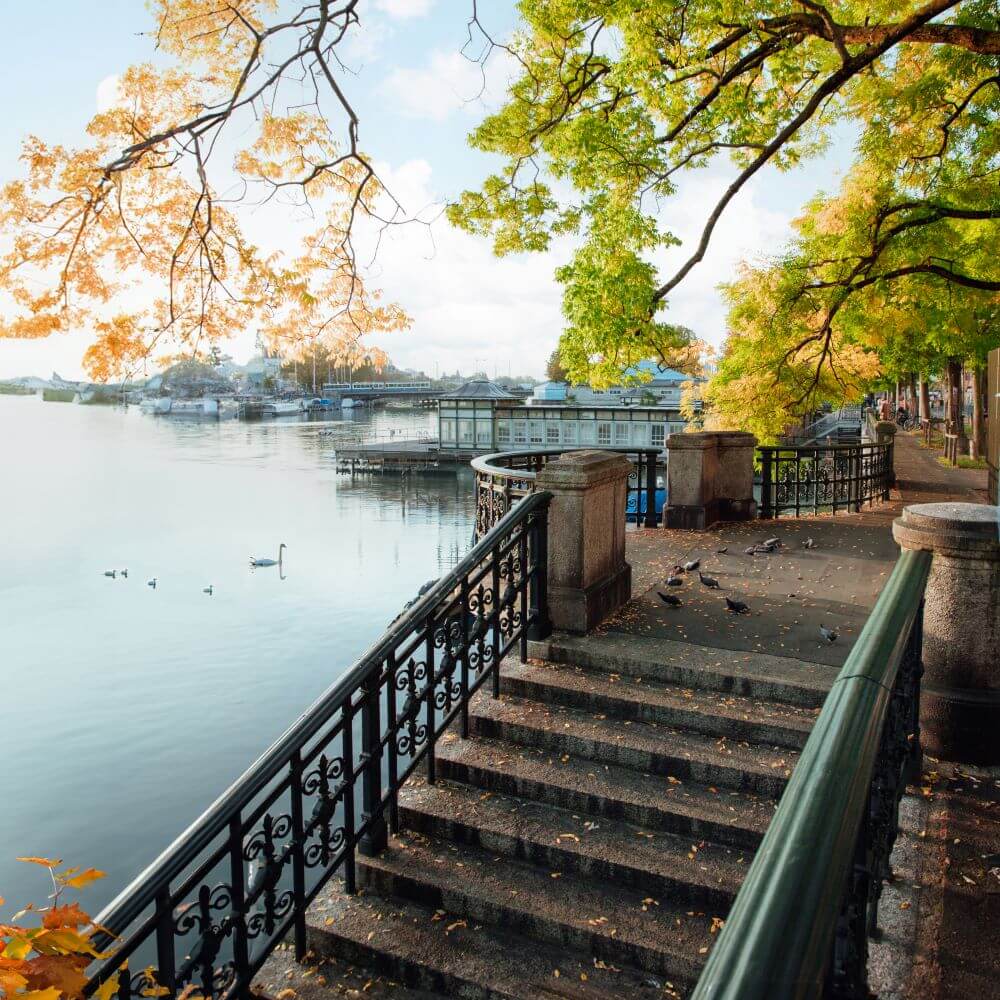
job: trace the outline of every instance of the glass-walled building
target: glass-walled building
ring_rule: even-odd
[[[665,448],[667,434],[684,432],[686,423],[679,412],[657,407],[572,407],[536,405],[528,407],[496,406],[494,410],[494,438],[497,451],[550,447],[580,447]]]
[[[484,379],[468,381],[455,390],[440,397],[438,406],[439,440],[441,449],[461,451],[474,451],[481,454],[497,450],[494,422],[494,410],[499,403],[507,407],[520,407],[520,402],[513,395],[494,383]]]
[[[665,448],[668,434],[683,432],[688,424],[678,409],[668,407],[618,406],[573,406],[539,403],[536,398],[529,407],[499,386],[486,380],[474,380],[440,397],[438,415],[440,449],[477,454],[544,447],[571,447]]]

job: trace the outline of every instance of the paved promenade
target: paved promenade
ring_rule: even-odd
[[[896,560],[898,550],[891,534],[891,524],[906,504],[953,500],[986,502],[986,472],[946,467],[937,462],[936,453],[921,448],[915,436],[900,434],[896,451],[897,487],[889,504],[862,512],[726,525],[709,532],[651,529],[628,533],[628,557],[633,569],[633,601],[604,626],[605,631],[712,646],[726,650],[770,653],[837,667],[843,663]],[[682,587],[667,587],[664,582],[674,566],[698,559],[703,573],[720,583],[720,590],[706,589],[695,574],[682,574]],[[772,555],[747,555],[745,549],[772,536],[779,539],[782,547]],[[726,611],[725,596],[747,603],[751,613],[737,616]],[[838,632],[838,640],[831,646],[819,636],[820,623]],[[681,608],[665,607],[657,592],[669,592],[682,600]],[[813,548],[803,546],[811,538]]]
[[[986,502],[986,472],[946,467],[912,435],[899,434],[895,452],[897,487],[889,504],[865,512],[729,525],[707,533],[642,529],[628,534],[628,556],[633,568],[633,600],[601,629],[611,638],[668,651],[680,642],[718,650],[719,663],[741,662],[750,673],[766,660],[768,673],[832,679],[845,660],[898,556],[890,525],[907,504],[953,500]],[[1000,772],[949,765],[927,758],[921,785],[910,789],[900,810],[902,830],[892,860],[897,879],[886,891],[879,919],[886,934],[872,950],[873,989],[884,1000],[1000,997]],[[695,574],[684,574],[682,587],[664,585],[672,566],[700,558],[702,572],[719,581],[722,591],[706,589]],[[747,555],[744,549],[771,536],[781,539],[781,548],[772,555]],[[726,611],[724,596],[744,601],[751,609],[748,615],[735,616]],[[839,639],[831,646],[820,637],[819,624],[836,629]],[[666,607],[657,592],[680,596],[681,608]],[[811,537],[814,548],[802,546]]]

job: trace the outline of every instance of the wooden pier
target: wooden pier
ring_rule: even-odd
[[[470,461],[482,452],[475,450],[441,449],[436,441],[414,440],[398,440],[386,442],[337,445],[336,462],[337,471],[353,475],[364,474],[404,474],[417,471],[432,474],[453,474],[460,468],[468,468]]]

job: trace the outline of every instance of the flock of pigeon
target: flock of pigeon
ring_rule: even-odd
[[[664,583],[669,587],[683,587],[685,574],[697,573],[701,585],[709,590],[722,590],[718,580],[701,572],[701,559],[695,559],[682,564],[675,565]],[[779,538],[774,537],[747,547],[743,553],[753,556],[774,553],[784,546]],[[747,603],[725,596],[725,604],[728,612],[737,615],[750,614],[750,608]],[[658,590],[657,595],[664,604],[672,608],[680,608],[683,604],[682,600],[673,594]],[[838,632],[820,623],[819,629],[820,635],[825,644],[834,644],[838,638]],[[813,538],[809,537],[802,544],[803,548],[810,550],[816,547]],[[728,546],[717,550],[718,555],[727,554]]]
[[[278,558],[274,559],[266,557],[250,557],[250,566],[254,568],[276,566],[281,566],[283,562],[283,553],[286,547],[285,543],[281,543],[278,552]],[[120,577],[127,579],[129,575],[128,568],[118,570],[105,570],[103,576],[113,579]],[[147,586],[155,590],[158,583],[158,578],[154,577],[147,581]],[[201,591],[211,597],[214,592],[214,585],[210,584]]]

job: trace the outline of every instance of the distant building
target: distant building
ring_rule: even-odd
[[[245,367],[245,374],[243,382],[247,391],[260,392],[269,385],[276,385],[280,378],[282,362],[280,358],[274,357],[259,356],[250,359]]]
[[[642,361],[626,373],[633,375],[643,374],[651,376],[650,380],[629,385],[612,386],[605,389],[594,389],[589,386],[572,386],[563,382],[546,382],[536,387],[529,405],[560,403],[583,406],[660,406],[677,411],[677,420],[682,420],[679,414],[681,398],[685,383],[705,381],[674,370],[663,367],[652,361]]]
[[[439,440],[441,450],[475,454],[511,450],[528,450],[541,447],[603,447],[664,449],[668,434],[682,432],[688,426],[679,411],[664,406],[576,405],[536,398],[528,406],[496,384],[484,379],[475,379],[440,397],[438,406]],[[559,383],[548,383],[548,392],[558,392]]]
[[[496,440],[494,424],[494,412],[497,405],[502,404],[508,407],[521,405],[519,400],[496,383],[481,378],[467,381],[454,390],[439,397],[438,408],[439,440],[441,448],[483,453],[495,450]]]

